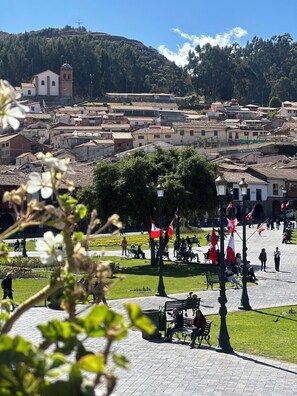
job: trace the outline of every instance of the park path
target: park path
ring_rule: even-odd
[[[186,345],[176,342],[170,344],[145,340],[138,331],[130,331],[129,336],[113,348],[119,354],[124,353],[131,361],[131,370],[118,370],[119,378],[114,394],[116,396],[124,395],[129,396],[152,395],[156,396],[169,395],[195,396],[199,395],[228,396],[234,395],[297,396],[297,365],[236,352],[230,355],[217,353],[214,348],[203,347],[199,349],[190,350]],[[297,271],[297,246],[281,244],[282,230],[264,231],[260,237],[253,229],[247,228],[247,235],[248,258],[254,266],[259,285],[248,287],[250,303],[253,309],[257,309],[278,306],[297,305],[297,289],[296,285]],[[41,341],[39,335],[35,325],[54,318],[64,318],[64,312],[52,311],[47,308],[33,308],[22,317],[13,328],[12,333],[23,335],[35,342]],[[154,296],[122,300],[113,300],[109,302],[111,307],[122,312],[124,301],[135,301],[144,309],[158,308],[168,298],[186,297],[184,293],[163,298]],[[219,289],[213,291],[205,290],[198,293],[201,298],[201,309],[205,314],[218,313],[219,308],[218,299]],[[227,287],[227,307],[229,312],[237,310],[240,302],[241,291]],[[260,272],[258,256],[262,247],[266,248],[268,257],[267,272]],[[274,272],[273,251],[278,245],[282,253],[280,272]],[[102,340],[87,341],[88,346],[95,349],[102,344]],[[242,250],[240,237],[235,235],[235,252]],[[285,335],[281,334],[279,342],[285,342]],[[241,235],[241,227],[237,231]],[[224,242],[227,246],[228,237]],[[201,253],[206,250],[201,248]],[[232,333],[230,339],[232,345]],[[164,281],[166,288],[166,277]]]

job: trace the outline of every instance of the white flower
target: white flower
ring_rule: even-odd
[[[9,105],[7,105],[2,109],[1,114],[1,121],[3,129],[7,128],[9,124],[15,131],[19,127],[20,123],[18,119],[19,118],[24,118],[25,116],[22,112],[18,107],[13,107],[13,108]]]
[[[50,168],[63,172],[66,172],[71,173],[71,171],[68,166],[70,161],[70,158],[60,159],[53,157],[51,153],[42,154],[41,152],[37,154],[37,158],[41,160],[44,163]]]
[[[36,172],[32,172],[29,176],[29,179],[27,185],[27,192],[31,194],[33,194],[39,191],[40,189],[41,193],[41,198],[45,199],[49,198],[53,193],[53,188],[52,183],[51,176],[50,172],[45,172],[41,174]]]
[[[20,95],[17,95],[14,89],[8,82],[4,80],[0,80],[0,125],[5,129],[10,125],[13,129],[17,129],[20,124],[18,120],[20,118],[24,118],[26,111],[30,111],[28,107],[23,105],[18,102]]]
[[[49,231],[44,234],[44,238],[36,241],[36,251],[41,252],[40,259],[43,264],[51,264],[55,262],[63,262],[63,253],[61,249],[63,242],[63,236],[60,234],[55,235],[51,232],[53,231]]]

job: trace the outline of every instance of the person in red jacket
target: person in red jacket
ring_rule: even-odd
[[[194,348],[196,338],[202,334],[205,328],[206,322],[206,320],[200,309],[197,309],[193,320],[192,327],[193,329],[191,335],[191,343],[189,344],[191,349]]]

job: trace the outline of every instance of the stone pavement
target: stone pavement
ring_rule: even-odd
[[[143,395],[181,395],[185,396],[208,395],[220,396],[243,395],[288,396],[297,395],[297,365],[236,352],[231,355],[222,354],[215,351],[215,345],[210,348],[203,345],[200,349],[191,349],[183,343],[174,342],[170,344],[157,341],[150,341],[143,339],[139,331],[131,331],[128,337],[114,347],[118,354],[125,354],[131,362],[131,368],[127,370],[117,369],[119,379],[114,395],[138,396]],[[297,245],[281,244],[282,230],[264,231],[260,237],[254,228],[247,228],[247,234],[248,258],[254,266],[259,285],[248,287],[250,302],[253,309],[257,309],[276,306],[297,305],[297,292],[296,284],[297,266],[296,259]],[[24,335],[34,342],[40,341],[36,325],[55,317],[64,318],[64,313],[39,307],[32,309],[19,320],[13,329],[11,333]],[[218,313],[219,307],[218,301],[219,289],[213,291],[207,290],[197,293],[201,299],[201,308],[204,314]],[[135,301],[144,309],[158,308],[166,300],[171,297],[186,297],[184,293],[165,298],[155,297],[145,297],[132,299],[128,301]],[[228,311],[236,311],[240,302],[241,291],[227,287]],[[262,247],[265,247],[268,255],[267,272],[260,272],[258,256]],[[274,272],[273,251],[277,245],[281,251],[280,273]],[[110,306],[116,310],[123,311],[122,307],[125,300],[114,300],[109,302]],[[236,234],[235,243],[235,250],[241,252],[242,248],[240,239]],[[103,342],[91,340],[88,345],[95,348]],[[212,340],[218,330],[212,328]],[[232,334],[228,335],[232,345]],[[229,239],[225,238],[225,248]],[[241,235],[241,227],[237,231]],[[166,277],[164,281],[166,288]],[[201,252],[206,249],[201,248]]]

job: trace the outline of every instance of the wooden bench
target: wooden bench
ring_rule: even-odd
[[[185,342],[188,335],[190,337],[191,334],[193,329],[192,326],[193,319],[191,318],[184,318],[184,325],[181,329],[177,329],[172,333],[176,335],[179,340],[180,338],[180,334],[183,339],[183,342]],[[204,330],[202,335],[197,336],[198,344],[198,348],[200,347],[204,339],[206,341],[210,348],[211,344],[210,343],[210,333],[212,322],[213,321],[207,320],[206,321],[205,329]]]
[[[195,310],[199,308],[200,306],[200,298],[194,299],[177,300],[174,300],[166,301],[164,307],[163,307],[165,323],[164,326],[166,331],[167,326],[167,323],[171,323],[171,319],[167,316],[172,316],[171,313],[174,309],[176,309],[181,312],[182,312],[184,316],[186,315],[186,311],[189,309]]]
[[[207,290],[210,286],[213,291],[213,285],[215,284],[219,284],[220,282],[220,278],[219,274],[207,273],[206,276]]]

